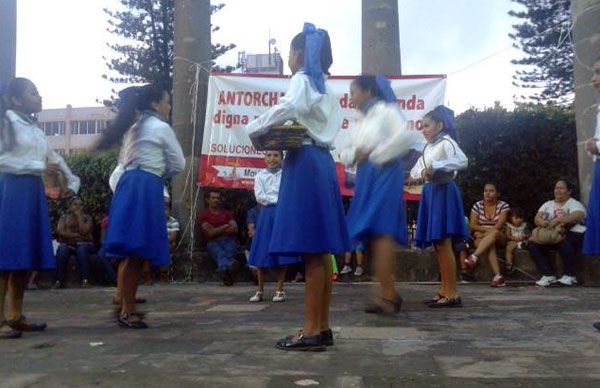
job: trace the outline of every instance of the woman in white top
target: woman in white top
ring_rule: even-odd
[[[355,127],[350,130],[349,142],[341,154],[342,163],[351,164],[357,163],[356,190],[347,215],[350,237],[353,242],[369,244],[373,259],[373,265],[381,290],[373,305],[367,307],[364,312],[379,314],[394,314],[400,311],[402,299],[395,288],[393,278],[397,248],[397,244],[407,245],[408,239],[405,202],[403,198],[404,178],[404,164],[401,158],[419,141],[420,137],[417,131],[409,131],[398,109],[397,100],[388,80],[382,76],[369,76],[363,75],[353,81],[350,88],[352,102],[363,115]]]
[[[23,298],[27,282],[28,270],[50,270],[56,266],[52,247],[50,223],[43,182],[41,177],[45,170],[61,170],[67,179],[69,188],[76,193],[79,189],[80,179],[73,175],[62,158],[53,151],[43,131],[36,126],[32,116],[42,110],[42,99],[36,87],[30,80],[23,78],[14,78],[0,95],[0,339],[21,337],[21,331],[40,331],[46,328],[46,324],[35,324],[27,322],[22,314]],[[7,322],[4,315],[4,304],[8,290],[9,297]]]
[[[433,298],[424,302],[431,308],[455,307],[462,307],[462,302],[457,292],[456,275],[456,262],[452,247],[452,239],[463,241],[468,238],[468,234],[460,190],[453,180],[457,170],[465,169],[468,162],[467,158],[455,140],[456,134],[456,126],[453,112],[444,106],[439,106],[424,116],[422,132],[427,142],[422,156],[417,162],[411,171],[411,178],[415,180],[422,180],[426,182],[424,186],[419,207],[415,240],[418,247],[424,248],[433,244],[438,257],[441,277],[441,285],[440,292]]]
[[[135,312],[135,296],[137,288],[137,282],[143,260],[148,260],[154,265],[160,267],[170,264],[169,245],[166,227],[165,205],[163,194],[165,181],[183,170],[186,162],[180,145],[171,127],[167,122],[171,109],[168,92],[152,85],[130,88],[121,93],[121,105],[118,115],[104,133],[95,147],[100,150],[107,149],[123,140],[119,162],[125,171],[118,181],[110,207],[108,228],[103,245],[104,252],[107,259],[125,260],[123,268],[119,271],[118,284],[122,292],[122,307],[117,323],[124,328],[142,329],[148,327]]]
[[[586,149],[595,158],[594,175],[588,205],[588,215],[586,223],[586,232],[584,237],[583,254],[593,256],[600,256],[600,162],[598,158],[600,155],[600,107],[599,105],[596,120],[596,127],[594,137],[590,139],[586,142]],[[600,97],[600,57],[598,57],[593,66],[593,71],[592,84]],[[600,330],[600,321],[593,324],[596,329]]]
[[[277,255],[268,253],[271,239],[282,174],[282,165],[283,151],[265,151],[265,161],[267,168],[259,171],[255,178],[254,185],[255,198],[261,208],[256,227],[256,233],[253,238],[249,258],[249,265],[257,269],[258,291],[250,298],[250,302],[259,302],[263,300],[265,271],[270,268],[275,270],[277,275],[277,289],[273,298],[273,302],[285,302],[284,282],[286,273],[286,266],[296,264],[300,261],[294,256]]]
[[[561,229],[565,234],[563,241],[555,245],[543,245],[535,242],[533,238],[529,240],[529,251],[543,275],[537,283],[540,286],[545,287],[557,282],[566,286],[571,286],[577,283],[575,275],[575,260],[581,250],[584,232],[586,232],[586,228],[583,224],[586,214],[586,210],[583,204],[571,197],[574,186],[567,181],[561,180],[554,185],[554,199],[546,202],[539,209],[534,221],[537,227]],[[558,281],[548,261],[549,249],[557,250],[563,262],[564,273]]]
[[[306,22],[303,32],[292,39],[290,50],[289,65],[293,75],[287,92],[278,105],[274,106],[246,127],[250,137],[258,136],[266,132],[273,125],[295,120],[307,128],[307,134],[302,147],[291,150],[287,153],[283,166],[280,191],[270,246],[270,253],[284,255],[296,255],[302,258],[306,267],[305,318],[303,330],[299,334],[279,340],[276,347],[285,350],[324,351],[327,344],[334,344],[329,325],[329,311],[332,271],[329,253],[345,252],[350,250],[350,245],[342,200],[333,159],[329,150],[342,124],[342,112],[338,100],[325,82],[326,74],[332,62],[330,39],[326,32]]]

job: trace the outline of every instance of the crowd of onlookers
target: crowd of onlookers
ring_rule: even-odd
[[[543,204],[537,211],[532,223],[527,222],[526,210],[516,207],[512,207],[502,199],[498,187],[493,183],[485,184],[483,191],[483,198],[472,206],[470,213],[465,219],[471,234],[468,239],[455,241],[455,248],[461,269],[460,276],[462,281],[475,281],[474,269],[482,259],[487,259],[492,271],[491,287],[500,287],[506,285],[506,279],[518,271],[529,275],[519,268],[515,253],[519,250],[528,250],[542,276],[536,282],[540,287],[555,284],[570,286],[577,284],[575,273],[575,261],[581,250],[586,210],[583,204],[572,197],[574,187],[568,182],[561,180],[555,183],[553,198]],[[97,226],[86,211],[81,198],[73,197],[55,226],[54,244],[56,259],[55,288],[65,287],[67,271],[71,262],[75,264],[82,287],[89,286],[92,274],[96,282],[116,284],[116,263],[104,257],[101,247],[109,220],[105,214]],[[249,252],[261,207],[248,200],[235,212],[224,209],[221,190],[208,189],[205,194],[205,209],[197,215],[196,231],[200,238],[200,244],[215,263],[217,275],[225,285],[232,285],[238,272],[246,263],[244,253]],[[361,243],[351,252],[339,253],[340,270],[338,275],[360,277],[366,273],[363,268],[367,250]],[[153,268],[145,262],[141,281],[149,285],[154,281],[167,284],[170,279],[170,268]],[[171,249],[175,250],[179,232],[179,223],[171,214],[169,202],[166,197],[166,223]],[[559,278],[549,259],[552,254],[559,254],[563,269]],[[302,268],[293,268],[291,276],[302,280]],[[38,273],[32,273],[29,286],[34,288]]]

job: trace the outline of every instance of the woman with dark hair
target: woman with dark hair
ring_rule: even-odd
[[[468,232],[466,224],[460,191],[454,180],[457,171],[467,167],[468,159],[458,145],[456,141],[456,125],[453,112],[441,104],[424,116],[422,132],[427,142],[422,156],[417,162],[411,171],[411,179],[425,181],[418,212],[415,240],[418,247],[424,248],[433,244],[438,257],[441,277],[441,287],[439,293],[430,300],[424,301],[430,308],[462,307],[462,301],[458,294],[457,288],[456,263],[452,242],[454,240],[465,241],[468,237]]]
[[[530,253],[543,276],[535,283],[539,286],[546,287],[556,283],[566,286],[572,286],[578,283],[575,274],[575,261],[577,256],[581,251],[583,236],[586,228],[583,224],[586,214],[586,210],[583,204],[571,197],[574,187],[571,183],[564,180],[558,180],[554,187],[554,199],[546,202],[540,208],[534,219],[535,225],[539,228],[556,231],[563,236],[559,241],[540,241],[541,234],[534,231],[528,245]],[[563,276],[558,281],[548,261],[549,249],[557,250],[563,262],[564,270]]]
[[[142,261],[148,260],[158,267],[169,265],[170,259],[168,238],[166,228],[165,206],[163,194],[165,180],[174,176],[185,168],[185,160],[181,147],[167,121],[170,113],[169,93],[153,85],[146,85],[139,87],[129,88],[120,93],[121,101],[118,115],[98,141],[96,149],[103,150],[121,142],[120,164],[124,171],[117,184],[110,207],[109,222],[103,247],[106,258],[123,260],[118,275],[118,286],[121,291],[122,306],[117,323],[124,328],[143,329],[148,327],[135,310],[135,298]]]
[[[500,287],[505,286],[505,280],[501,273],[498,258],[497,249],[506,246],[507,239],[504,231],[508,216],[509,206],[505,201],[500,200],[500,193],[495,183],[486,183],[483,192],[483,199],[475,203],[472,208],[470,218],[470,228],[474,238],[475,252],[468,257],[465,262],[470,268],[474,268],[477,264],[480,256],[487,255],[491,267],[495,275],[490,285],[492,287]]]
[[[305,320],[303,329],[298,334],[287,337],[277,342],[277,347],[286,350],[323,351],[326,345],[333,345],[333,337],[329,324],[329,307],[331,294],[332,264],[328,254],[332,252],[345,252],[350,249],[350,245],[344,211],[333,159],[330,150],[343,120],[339,102],[325,81],[332,59],[330,40],[326,31],[306,22],[302,33],[295,36],[291,43],[288,64],[293,74],[290,80],[289,89],[278,105],[274,106],[247,126],[249,137],[257,137],[267,132],[271,126],[293,119],[307,128],[306,136],[301,147],[288,151],[283,166],[281,184],[269,252],[273,254],[302,257],[306,268],[305,296]]]
[[[588,209],[588,216],[586,220],[586,232],[584,237],[583,254],[593,256],[600,256],[600,162],[598,158],[600,155],[600,105],[596,117],[596,127],[594,137],[587,140],[586,145],[586,150],[594,158],[594,170],[592,186],[589,198]],[[593,72],[592,83],[599,97],[600,95],[600,57],[598,57],[593,66]],[[594,327],[600,331],[600,322],[595,322]]]
[[[50,222],[43,182],[41,177],[45,170],[61,171],[67,179],[69,189],[77,193],[80,183],[79,178],[73,175],[62,158],[53,151],[43,131],[37,127],[32,116],[42,110],[42,99],[34,83],[25,78],[16,78],[9,82],[0,95],[0,339],[19,338],[22,331],[40,331],[46,328],[46,324],[36,324],[28,322],[22,314],[24,291],[26,287],[28,271],[49,270],[56,267],[52,247]],[[4,315],[5,299],[8,294],[8,321]]]
[[[355,128],[351,129],[349,141],[341,155],[342,161],[347,164],[357,163],[356,190],[347,215],[350,237],[354,243],[369,243],[373,259],[374,271],[380,286],[380,292],[373,304],[365,309],[366,313],[383,314],[395,314],[400,311],[402,300],[394,286],[395,258],[398,244],[407,245],[408,239],[405,204],[403,199],[404,177],[404,165],[401,158],[418,142],[420,137],[417,131],[409,131],[397,106],[397,99],[388,80],[382,76],[359,76],[352,83],[350,89],[352,102],[363,115]]]

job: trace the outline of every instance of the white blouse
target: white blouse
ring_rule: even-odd
[[[408,131],[406,122],[402,117],[396,105],[380,101],[372,106],[350,131],[348,141],[340,155],[341,161],[346,164],[351,164],[355,161],[357,152],[369,155],[369,160],[376,164],[383,164],[403,156],[421,140],[420,134],[416,131]]]
[[[275,174],[265,169],[258,172],[255,178],[254,185],[254,190],[256,201],[263,206],[273,205],[277,203],[282,174],[282,170],[280,168]]]
[[[596,146],[599,151],[600,151],[600,107],[599,105],[596,120],[596,125],[594,137],[596,139]],[[600,157],[597,155],[592,155],[595,162]]]
[[[422,173],[426,168],[430,167],[434,170],[453,171],[465,169],[468,164],[468,160],[466,156],[455,141],[449,135],[445,135],[438,138],[432,143],[428,143],[425,147],[423,154],[412,169],[410,174],[413,179],[418,179],[422,178]]]
[[[321,94],[312,86],[310,77],[299,71],[291,77],[288,91],[280,100],[279,104],[272,107],[266,112],[248,124],[245,129],[250,137],[255,137],[265,134],[271,126],[282,124],[289,120],[294,120],[307,127],[309,136],[318,143],[324,146],[331,147],[341,127],[343,116],[339,103],[332,90],[326,84],[326,94]]]
[[[24,119],[14,111],[8,110],[6,113],[6,117],[11,123],[14,129],[15,139],[15,145],[12,150],[6,152],[3,148],[2,139],[0,139],[0,172],[18,175],[25,175],[29,174],[33,175],[42,176],[46,169],[47,163],[52,163],[57,164],[67,180],[68,188],[76,193],[80,190],[80,179],[73,174],[61,156],[56,153],[51,147],[43,131],[33,124]]]
[[[152,114],[145,113],[140,120],[127,131],[124,137],[120,158],[120,162],[126,170],[134,168],[140,168],[145,171],[165,178],[169,178],[174,176],[185,168],[185,158],[181,147],[170,125]]]

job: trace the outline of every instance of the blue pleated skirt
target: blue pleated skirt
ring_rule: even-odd
[[[376,236],[392,236],[400,245],[406,245],[408,240],[405,202],[403,198],[404,174],[404,163],[399,159],[380,167],[370,162],[364,162],[359,165],[357,170],[355,194],[350,206],[347,216],[350,237],[353,242],[367,241]]]
[[[584,235],[583,250],[583,255],[596,256],[600,256],[600,161],[596,161],[594,167],[594,171],[591,191],[590,193],[586,221],[586,230]]]
[[[452,182],[445,184],[440,184],[426,183],[423,190],[419,207],[417,221],[417,227],[415,239],[417,247],[425,248],[438,241],[448,238],[459,240],[466,240],[469,234],[465,222],[465,217],[460,190],[453,180]]]
[[[166,224],[165,207],[163,194],[164,182],[162,178],[154,174],[138,169],[127,171],[123,174],[117,185],[110,207],[109,216],[109,223],[103,246],[105,255],[108,259],[133,257],[150,261],[154,266],[165,266],[170,264],[170,257]]]
[[[256,234],[253,239],[249,257],[249,265],[258,268],[273,268],[295,264],[300,262],[297,256],[289,256],[269,254],[269,247],[272,235],[276,211],[276,205],[269,205],[261,208],[256,227]]]
[[[296,149],[289,151],[284,161],[279,195],[269,252],[273,254],[299,256],[306,253],[319,254],[347,252],[351,249],[345,215],[333,158],[328,150],[314,145],[306,145]]]
[[[0,173],[0,271],[46,270],[55,268],[55,260],[52,247],[50,221],[44,187],[41,177],[33,175],[19,175]]]

